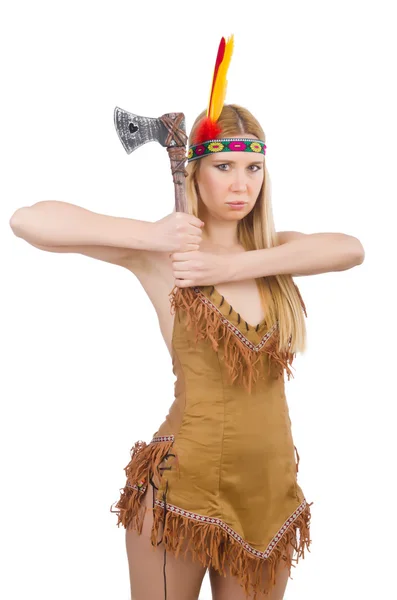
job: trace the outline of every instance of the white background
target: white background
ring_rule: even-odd
[[[306,232],[342,232],[359,237],[367,255],[363,264],[348,271],[296,278],[307,307],[308,351],[295,360],[295,378],[286,384],[295,443],[300,455],[299,483],[312,507],[312,549],[294,570],[284,600],[323,600],[392,597],[395,554],[395,384],[395,248],[393,240],[396,198],[396,90],[395,85],[396,27],[392,2],[315,1],[181,2],[151,3],[25,0],[2,5],[1,14],[1,223],[2,302],[1,317],[1,565],[0,596],[5,599],[130,599],[124,529],[115,527],[117,517],[109,511],[124,484],[130,448],[138,438],[148,442],[165,417],[173,400],[174,375],[154,309],[136,278],[125,269],[75,254],[57,254],[40,251],[14,235],[8,221],[15,209],[43,200],[64,200],[104,214],[155,221],[174,210],[174,192],[167,154],[159,145],[148,144],[132,155],[126,155],[113,125],[114,106],[152,118],[173,111],[184,111],[188,133],[197,114],[206,107],[219,38],[235,33],[235,48],[229,71],[226,101],[247,106],[260,121],[267,135],[267,164],[271,179],[276,229]],[[207,576],[199,600],[211,599]]]

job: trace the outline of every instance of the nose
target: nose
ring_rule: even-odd
[[[231,190],[234,191],[246,191],[247,187],[246,182],[246,176],[244,172],[237,169],[236,169],[234,174],[233,176],[233,180],[231,186]]]

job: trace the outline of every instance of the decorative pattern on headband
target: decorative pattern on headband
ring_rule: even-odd
[[[262,141],[249,138],[223,138],[221,139],[212,139],[189,147],[187,158],[189,162],[210,154],[214,154],[220,152],[231,152],[235,151],[242,152],[253,152],[266,155],[266,144]]]

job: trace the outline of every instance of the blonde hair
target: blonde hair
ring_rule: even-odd
[[[306,310],[298,288],[290,275],[282,274],[257,278],[256,281],[269,328],[277,319],[279,324],[279,350],[294,353],[299,352],[303,353],[306,349],[306,328],[303,314]],[[254,207],[250,213],[237,223],[237,234],[239,242],[247,251],[251,250],[271,248],[278,245],[278,240],[273,217],[271,202],[271,185],[268,171],[264,163],[264,181]],[[266,141],[264,132],[259,123],[248,110],[236,104],[225,104],[219,117],[218,122],[222,129],[222,137],[238,137],[247,134],[255,135],[259,140]],[[197,183],[201,159],[197,159],[187,164],[186,193],[189,213],[199,217],[199,204],[201,200]],[[199,121],[207,114],[205,109],[196,119],[191,130],[188,142],[189,146],[192,144]]]

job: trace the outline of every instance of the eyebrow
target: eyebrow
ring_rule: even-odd
[[[221,164],[226,163],[236,164],[235,161],[226,159],[225,160],[217,159],[216,161],[212,161],[212,162]],[[262,164],[265,162],[262,160],[258,160],[250,163],[248,164]]]

